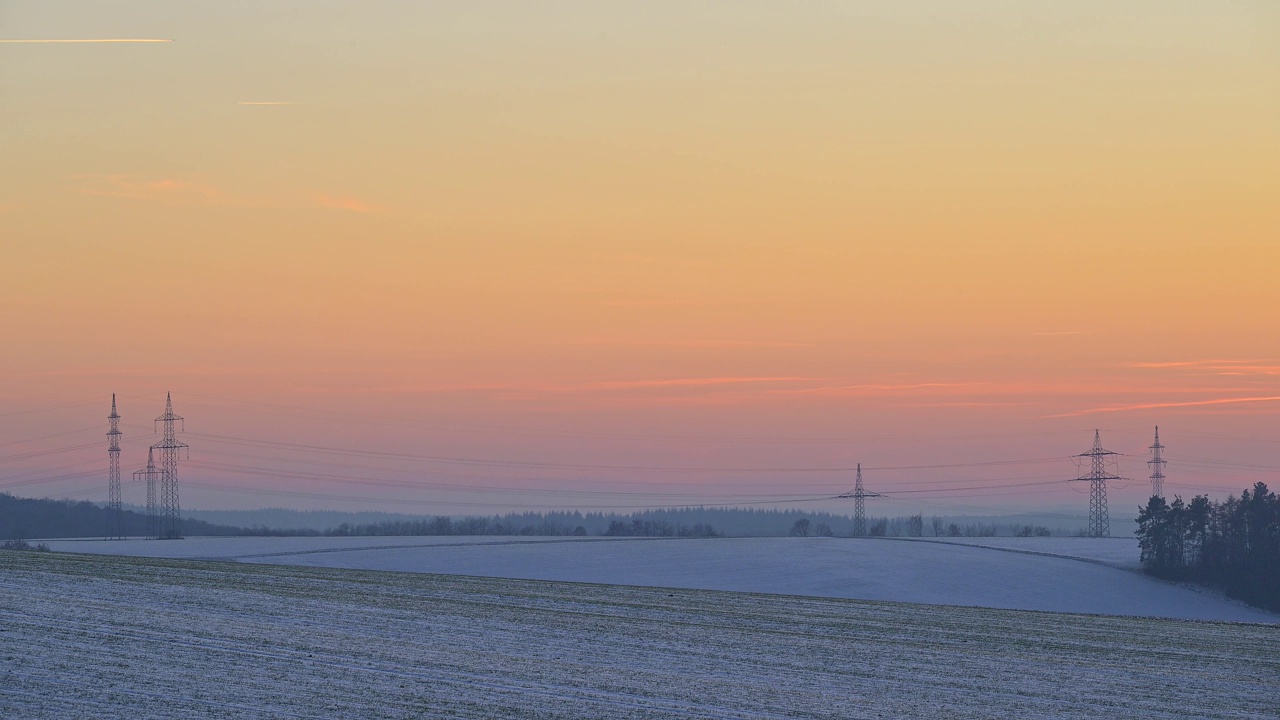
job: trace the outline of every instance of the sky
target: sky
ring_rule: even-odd
[[[624,509],[697,503],[851,511],[848,501],[824,500],[851,489],[858,462],[883,514],[1088,510],[1074,455],[1089,449],[1096,428],[1130,481],[1112,486],[1112,516],[1127,516],[1149,493],[1147,451],[1158,423],[1169,463],[1166,494],[1226,496],[1261,480],[1280,487],[1280,202],[1280,7],[1270,0],[720,2],[305,0],[238,2],[2,0],[0,13],[0,423],[0,492],[105,501],[105,417],[118,393],[126,477],[141,466],[169,391],[192,451],[179,470],[184,506],[339,508],[445,514],[522,509]],[[142,502],[139,486],[126,485],[125,502]]]

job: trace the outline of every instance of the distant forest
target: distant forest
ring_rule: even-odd
[[[394,519],[368,523],[344,523],[325,531],[325,535],[350,536],[473,535],[561,535],[689,537],[851,536],[854,522],[849,516],[798,510],[690,507],[681,509],[649,510],[630,514],[562,512],[538,513],[515,513],[486,517],[447,517]],[[868,519],[868,535],[893,537],[924,536],[980,537],[1001,535],[1044,536],[1052,534],[1049,528],[1020,523],[957,522],[938,517],[914,516]]]
[[[705,537],[778,537],[792,535],[851,536],[854,522],[847,515],[797,510],[693,507],[668,510],[651,510],[630,514],[562,512],[535,513],[531,512],[489,516],[422,516],[273,509],[250,511],[192,511],[182,522],[183,535],[334,536],[486,535]],[[107,509],[96,503],[22,498],[0,493],[0,540],[21,539],[102,537],[108,528]],[[1050,528],[995,518],[949,518],[917,516],[867,518],[869,536],[950,536],[1049,535]],[[145,536],[145,515],[137,509],[124,510],[124,535],[135,537]],[[365,520],[350,523],[343,518]]]
[[[1187,504],[1178,496],[1170,503],[1154,495],[1140,511],[1137,520],[1142,563],[1147,573],[1163,578],[1191,581],[1224,589],[1228,595],[1271,610],[1280,611],[1280,498],[1259,481],[1251,490],[1245,490],[1238,499],[1233,496],[1216,504],[1204,496],[1196,496]]]
[[[75,538],[104,536],[108,527],[108,514],[105,508],[93,502],[19,498],[0,492],[0,540],[43,538]],[[239,528],[213,524],[196,520],[183,519],[183,534],[218,536],[241,535],[247,532]],[[123,533],[128,536],[146,536],[145,514],[126,510],[123,514]]]

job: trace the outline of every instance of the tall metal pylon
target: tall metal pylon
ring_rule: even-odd
[[[1089,473],[1073,479],[1073,481],[1090,481],[1090,511],[1088,537],[1110,537],[1106,481],[1125,479],[1115,474],[1107,472],[1106,467],[1107,457],[1119,454],[1104,449],[1101,444],[1099,431],[1095,429],[1095,440],[1091,450],[1076,457],[1090,458],[1091,466]]]
[[[853,498],[855,502],[855,509],[853,531],[853,537],[864,537],[867,533],[865,513],[865,499],[883,497],[880,493],[867,492],[864,488],[860,463],[858,463],[856,472],[855,489],[851,492],[836,496],[842,499]]]
[[[109,425],[109,430],[106,434],[109,440],[108,457],[108,485],[107,528],[106,539],[124,539],[120,468],[120,450],[119,439],[122,434],[119,428],[120,416],[117,411],[116,397],[113,392]]]
[[[1146,463],[1152,468],[1152,473],[1150,477],[1152,485],[1152,496],[1163,498],[1163,483],[1165,476],[1163,470],[1166,464],[1162,456],[1162,452],[1165,447],[1161,444],[1159,436],[1159,429],[1156,425],[1154,444],[1148,448],[1152,451],[1152,459]]]
[[[163,432],[162,441],[150,447],[161,451],[160,504],[160,531],[158,536],[162,539],[181,539],[181,523],[178,488],[178,450],[190,447],[176,438],[175,423],[182,422],[185,431],[184,419],[173,412],[171,393],[167,393],[165,413],[154,421],[163,424]]]
[[[133,472],[134,482],[145,481],[146,491],[146,534],[149,539],[158,539],[160,530],[159,510],[157,503],[157,482],[161,473],[156,468],[154,462],[154,452],[153,448],[148,448],[148,459],[146,469]]]

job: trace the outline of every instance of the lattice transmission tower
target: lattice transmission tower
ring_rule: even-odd
[[[1090,485],[1090,509],[1088,537],[1110,537],[1106,482],[1125,479],[1107,471],[1108,458],[1119,454],[1104,449],[1101,444],[1099,431],[1095,429],[1095,440],[1091,450],[1076,457],[1090,458],[1090,473],[1073,479],[1073,481],[1088,481]]]
[[[119,439],[122,434],[119,428],[120,416],[117,411],[116,397],[113,392],[109,425],[109,430],[106,434],[109,440],[108,457],[108,508],[107,519],[108,523],[106,539],[124,539],[120,463],[120,448]]]
[[[160,450],[161,460],[160,495],[160,531],[158,536],[162,539],[181,539],[181,523],[178,484],[178,450],[190,447],[176,438],[175,423],[182,423],[185,431],[184,419],[173,412],[171,393],[168,393],[166,401],[165,413],[154,421],[163,424],[163,432],[162,441],[152,445],[152,449]]]
[[[1160,442],[1158,425],[1155,428],[1155,440],[1153,445],[1148,448],[1152,451],[1152,459],[1147,463],[1152,469],[1152,473],[1150,477],[1152,486],[1152,496],[1163,498],[1163,483],[1165,476],[1163,471],[1166,463],[1162,456],[1162,452],[1165,447]]]
[[[855,489],[851,492],[836,496],[841,499],[853,498],[855,502],[855,510],[853,528],[853,537],[864,537],[867,533],[865,513],[865,499],[883,497],[880,493],[867,492],[864,487],[860,463],[858,463],[856,472]]]
[[[149,539],[158,539],[160,530],[159,508],[157,502],[157,485],[160,475],[160,471],[156,469],[154,461],[154,452],[153,448],[148,448],[148,459],[146,469],[134,471],[133,476],[135,482],[144,481],[146,489],[146,534]]]

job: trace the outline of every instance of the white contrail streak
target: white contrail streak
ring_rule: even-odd
[[[98,43],[169,43],[175,41],[171,39],[122,38],[99,38],[96,39],[0,39],[0,44],[75,44]]]
[[[273,106],[294,105],[297,103],[290,101],[238,101],[236,105],[261,106]]]

